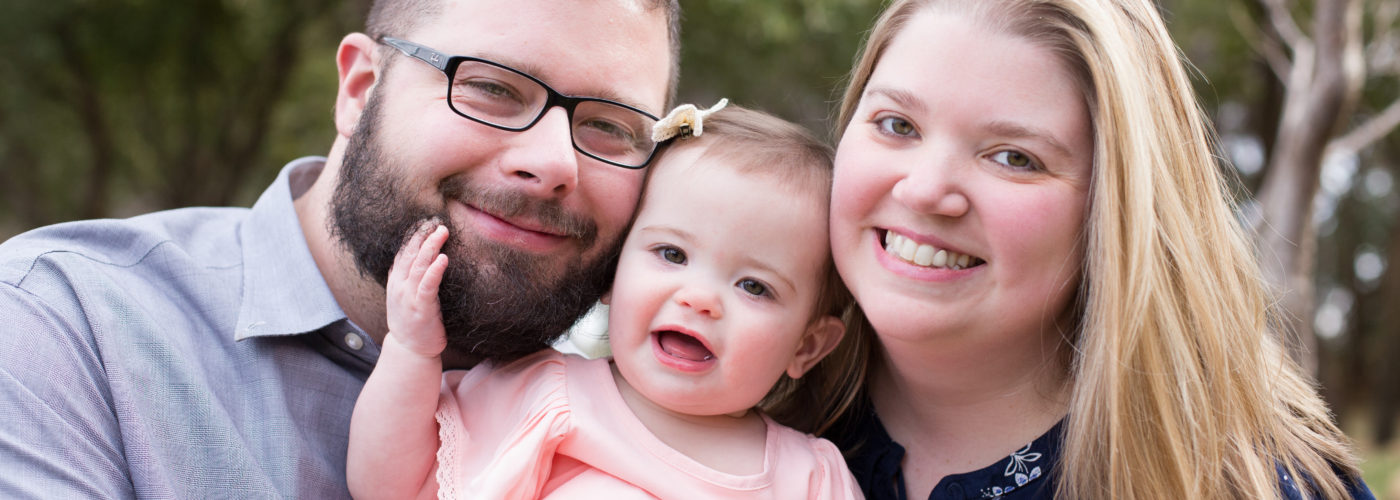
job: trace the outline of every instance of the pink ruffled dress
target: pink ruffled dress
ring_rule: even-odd
[[[764,471],[751,475],[735,475],[708,468],[659,441],[629,410],[618,391],[607,360],[591,360],[547,350],[501,367],[485,364],[468,371],[449,371],[444,375],[437,417],[442,445],[438,453],[438,498],[472,499],[599,498],[618,500],[637,498],[674,498],[837,499],[862,498],[838,450],[832,443],[780,425],[764,417],[768,427]]]

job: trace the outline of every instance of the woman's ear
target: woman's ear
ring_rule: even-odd
[[[364,33],[351,33],[343,38],[339,46],[336,56],[339,78],[339,86],[334,113],[335,122],[338,134],[347,138],[352,136],[379,76],[377,43]]]
[[[826,315],[818,318],[810,323],[806,329],[786,372],[790,377],[796,379],[802,376],[836,347],[842,338],[845,330],[843,322],[838,317]]]

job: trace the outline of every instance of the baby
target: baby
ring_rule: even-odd
[[[441,371],[440,356],[446,344],[436,291],[448,261],[440,251],[448,232],[442,225],[415,234],[397,257],[388,282],[388,334],[381,357],[354,410],[349,458],[350,486],[355,497],[524,498],[860,498],[839,451],[830,443],[779,424],[755,408],[763,399],[783,396],[774,387],[803,376],[839,344],[845,331],[839,316],[850,301],[832,269],[827,233],[832,151],[799,127],[763,113],[734,107],[711,113],[689,108],[690,119],[662,121],[663,133],[681,133],[650,166],[645,190],[621,252],[613,286],[607,297],[611,359],[591,360],[547,350],[507,364],[484,363],[468,371]],[[435,415],[402,402],[437,400]]]

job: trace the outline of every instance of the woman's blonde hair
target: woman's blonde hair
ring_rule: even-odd
[[[800,126],[769,114],[732,104],[704,119],[704,133],[698,137],[677,139],[667,144],[647,172],[648,177],[668,155],[685,148],[703,148],[702,158],[718,159],[719,163],[746,175],[771,176],[787,187],[790,196],[811,196],[823,211],[828,210],[833,172],[833,152],[831,147]],[[807,433],[818,433],[825,430],[824,422],[815,417],[841,413],[855,400],[863,383],[869,341],[862,332],[847,332],[836,348],[799,379],[792,379],[785,374],[757,406],[774,420]],[[845,317],[853,302],[828,253],[813,314],[813,320],[826,316]],[[637,212],[645,205],[649,193],[645,187]]]
[[[1236,218],[1225,171],[1215,157],[1214,134],[1194,98],[1182,59],[1150,0],[896,0],[877,21],[852,73],[840,110],[837,134],[843,133],[885,48],[913,17],[924,12],[956,12],[995,32],[1032,41],[1055,54],[1079,85],[1091,115],[1095,147],[1085,238],[1085,261],[1076,304],[1078,328],[1066,339],[1071,397],[1064,431],[1057,497],[1082,499],[1209,498],[1279,498],[1280,473],[1290,474],[1300,488],[1329,498],[1346,497],[1343,475],[1357,479],[1356,458],[1312,384],[1285,352],[1270,323],[1270,301],[1248,237]]]

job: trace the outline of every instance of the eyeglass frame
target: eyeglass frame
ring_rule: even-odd
[[[458,55],[449,56],[442,52],[417,43],[389,36],[380,36],[377,41],[397,49],[405,55],[424,62],[441,71],[447,78],[449,108],[455,113],[474,122],[502,130],[522,133],[537,124],[550,109],[557,106],[563,108],[570,123],[570,141],[575,150],[589,157],[623,169],[640,170],[648,166],[664,142],[653,142],[652,150],[639,165],[629,165],[598,156],[581,148],[575,140],[572,122],[575,108],[582,102],[600,102],[631,110],[658,122],[661,118],[631,105],[599,97],[573,96],[560,93],[541,80],[520,70],[488,59]],[[520,127],[509,127],[474,117],[460,111],[452,105],[450,97],[457,67],[464,62],[477,62],[493,66],[521,76],[539,85],[546,93],[545,101],[538,113],[530,122]],[[649,134],[650,130],[641,132]]]

